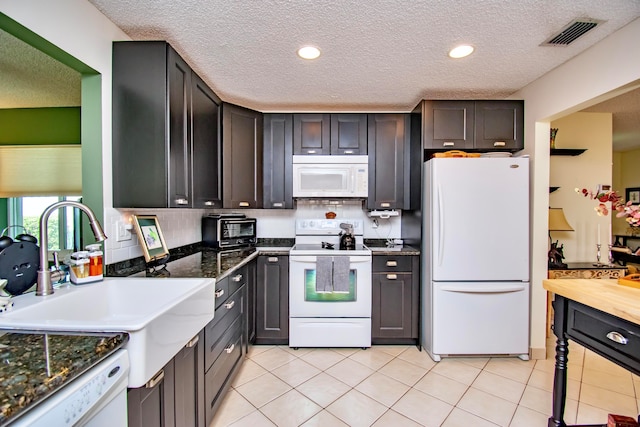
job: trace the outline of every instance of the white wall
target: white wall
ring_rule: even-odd
[[[599,101],[616,95],[612,92],[626,85],[632,85],[640,79],[640,46],[637,42],[640,38],[640,19],[637,19],[586,51],[513,94],[513,99],[525,99],[525,153],[530,154],[532,159],[531,180],[531,223],[532,249],[531,271],[532,287],[531,344],[534,357],[545,357],[541,350],[545,348],[546,331],[546,292],[542,287],[542,282],[547,276],[547,221],[549,201],[549,139],[550,121],[577,111]]]
[[[551,127],[559,129],[556,140],[556,148],[580,148],[588,150],[579,156],[552,156],[550,162],[550,185],[561,187],[549,196],[549,206],[563,209],[568,222],[574,228],[574,232],[551,232],[551,236],[554,241],[558,240],[564,247],[565,262],[596,262],[597,256],[598,229],[601,243],[601,262],[605,262],[608,256],[608,246],[610,239],[610,227],[612,215],[598,216],[594,208],[600,203],[576,193],[574,188],[584,188],[595,191],[599,184],[612,185],[612,113],[575,113],[551,122]]]

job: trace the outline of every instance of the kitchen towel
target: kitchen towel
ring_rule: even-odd
[[[333,257],[327,256],[318,256],[316,262],[316,292],[322,293],[325,292],[332,292],[333,265]]]
[[[349,292],[350,284],[349,278],[350,274],[350,256],[338,256],[334,257],[333,266],[333,292],[347,293]]]

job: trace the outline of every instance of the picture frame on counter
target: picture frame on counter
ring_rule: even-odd
[[[147,263],[163,258],[170,254],[166,244],[156,215],[132,215],[133,221],[140,244],[143,250],[144,256]]]

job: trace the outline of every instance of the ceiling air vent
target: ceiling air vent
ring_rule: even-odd
[[[587,18],[585,19],[578,19],[573,21],[558,33],[552,36],[540,45],[555,46],[567,46],[581,36],[597,26],[605,21]]]

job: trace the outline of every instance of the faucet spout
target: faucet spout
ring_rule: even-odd
[[[107,238],[93,211],[87,206],[81,203],[73,201],[61,201],[51,205],[45,209],[40,218],[40,238],[39,261],[40,265],[37,274],[36,296],[43,296],[54,294],[51,277],[51,273],[48,267],[48,219],[51,213],[57,209],[62,207],[69,206],[77,208],[84,212],[88,216],[93,233],[98,242],[106,240]]]

